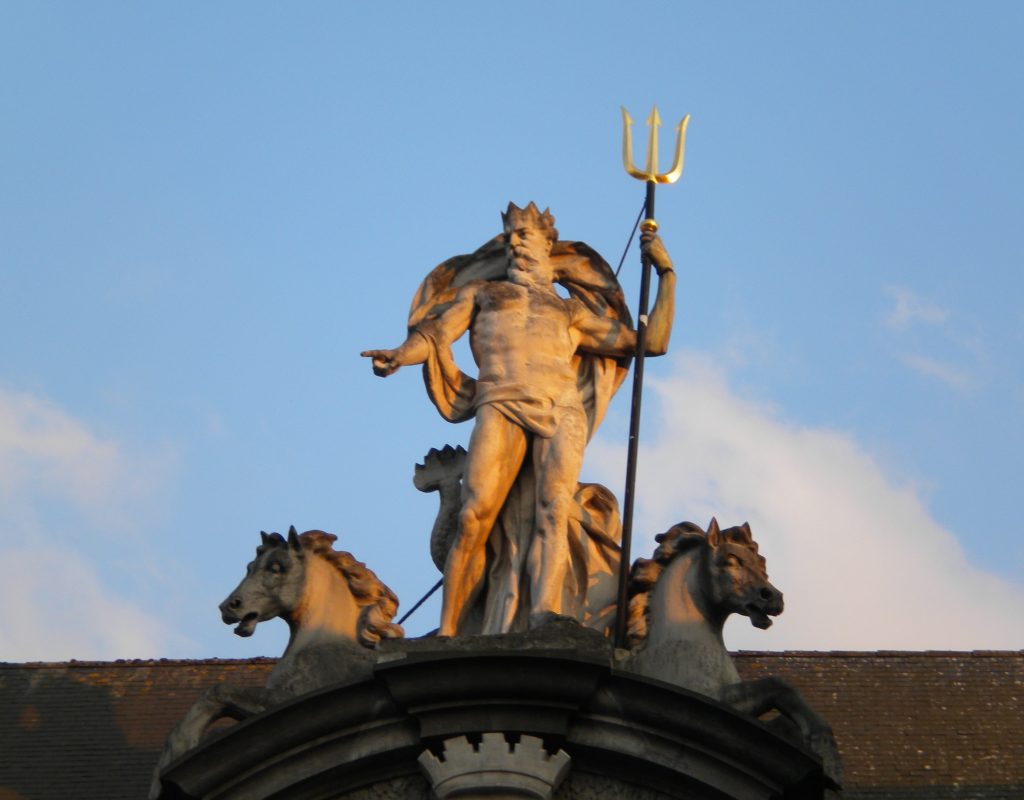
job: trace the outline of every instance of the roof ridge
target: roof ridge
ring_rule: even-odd
[[[989,658],[1024,657],[1024,650],[782,650],[730,650],[732,656],[743,658],[878,658]],[[257,656],[248,658],[231,657],[227,658],[215,657],[191,659],[164,658],[154,659],[118,659],[110,661],[88,660],[13,662],[0,662],[0,669],[95,668],[177,667],[195,665],[245,665],[276,664],[280,657]]]
[[[918,657],[1019,657],[1024,656],[1024,650],[992,650],[981,649],[977,650],[782,650],[742,650],[730,651],[732,656],[781,657],[857,658]]]
[[[0,669],[51,668],[83,667],[102,668],[173,667],[193,665],[277,664],[279,657],[258,656],[247,658],[222,658],[216,657],[192,659],[175,659],[171,658],[149,659],[119,659],[111,661],[92,660],[46,661],[22,662],[0,662]]]

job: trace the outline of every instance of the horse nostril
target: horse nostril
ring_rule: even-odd
[[[773,594],[770,589],[765,588],[760,589],[760,595],[762,599],[767,601],[773,599]]]
[[[228,603],[228,607],[233,610],[236,610],[241,607],[242,601],[240,597],[237,596],[230,599]]]

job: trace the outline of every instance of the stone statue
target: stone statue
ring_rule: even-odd
[[[621,525],[616,498],[608,489],[598,484],[577,483],[568,521],[569,563],[562,591],[562,614],[606,636],[611,636],[615,621],[620,559]],[[422,492],[439,492],[439,507],[431,534],[430,549],[433,562],[442,573],[458,529],[463,472],[467,453],[463,448],[446,445],[440,450],[432,448],[415,468],[413,483]],[[520,608],[512,625],[503,629],[488,606],[497,606],[496,598],[507,600],[516,596],[521,573],[514,560],[521,551],[515,539],[509,540],[500,519],[490,537],[487,602],[478,602],[471,607],[460,630],[463,634],[525,631],[525,608]]]
[[[298,534],[293,526],[286,539],[277,533],[264,533],[255,560],[248,565],[246,577],[220,606],[224,623],[237,625],[234,632],[240,636],[250,636],[259,622],[281,616],[291,628],[287,649],[269,677],[266,688],[243,688],[220,684],[205,691],[169,735],[154,774],[149,797],[159,797],[161,771],[176,758],[198,745],[207,727],[219,718],[245,719],[302,694],[337,682],[349,682],[370,677],[375,661],[374,649],[382,639],[402,637],[402,627],[391,622],[399,604],[396,595],[350,553],[333,550],[334,535],[316,529]]]
[[[659,544],[652,559],[636,559],[630,576],[629,637],[634,649],[626,668],[719,699],[745,713],[760,716],[774,710],[781,714],[770,723],[779,734],[794,736],[821,757],[826,775],[838,787],[841,783],[841,762],[830,725],[808,705],[796,689],[777,677],[742,682],[724,643],[722,632],[727,617],[735,612],[749,617],[754,626],[766,630],[783,610],[783,594],[768,581],[765,562],[747,524],[721,530],[713,517],[707,532],[691,522],[684,522],[655,537]]]
[[[528,601],[519,597],[518,581],[509,580],[504,587],[489,587],[483,632],[511,631],[522,604],[527,606],[530,629],[562,613],[562,596],[569,562],[568,521],[586,444],[603,416],[608,401],[623,379],[637,340],[618,284],[604,260],[583,243],[559,242],[552,215],[531,203],[523,210],[511,204],[503,215],[504,233],[468,256],[460,256],[443,263],[426,278],[413,301],[407,339],[396,349],[364,351],[377,375],[385,378],[402,366],[423,364],[428,393],[442,415],[451,422],[476,417],[465,465],[457,530],[446,560],[440,635],[464,634],[469,612],[484,583],[489,542],[499,521],[509,558],[527,575]],[[660,275],[657,296],[648,324],[648,354],[659,355],[667,350],[673,317],[675,277],[669,257],[656,233],[646,232],[640,244]],[[451,344],[467,332],[480,376],[475,380],[461,372],[452,359]],[[565,299],[554,290],[556,281],[569,291]]]

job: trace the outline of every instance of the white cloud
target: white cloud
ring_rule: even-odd
[[[675,377],[649,384],[658,401],[645,421],[637,493],[639,512],[633,557],[651,554],[653,535],[684,519],[706,524],[713,514],[723,526],[749,521],[775,583],[786,595],[786,611],[768,632],[754,630],[745,618],[733,619],[727,630],[727,644],[733,649],[932,649],[1021,648],[1024,640],[1018,609],[1024,606],[1024,586],[1009,583],[969,565],[955,537],[932,518],[913,487],[897,485],[873,457],[846,433],[785,422],[776,412],[736,395],[710,358],[686,352],[675,360]],[[622,448],[595,441],[587,460],[613,485],[621,481]]]
[[[917,322],[935,325],[945,322],[949,315],[948,311],[921,298],[909,289],[902,287],[889,286],[884,290],[893,299],[894,305],[886,319],[886,324],[893,329],[902,330]]]
[[[92,505],[108,493],[114,475],[123,471],[123,457],[114,443],[97,438],[81,424],[50,402],[29,394],[0,391],[0,490],[7,496],[46,489],[65,495],[80,505]]]
[[[123,531],[138,529],[132,509],[146,503],[162,470],[159,461],[140,463],[126,454],[118,442],[101,437],[53,403],[30,394],[0,390],[0,530],[4,531],[0,553],[6,578],[0,583],[0,658],[5,660],[88,659],[159,655],[167,649],[169,630],[103,581],[98,559],[104,557],[107,564],[126,553]]]
[[[23,521],[36,518],[32,511],[56,506],[73,508],[75,513],[100,529],[121,536],[134,531],[138,506],[150,503],[156,490],[164,484],[173,467],[174,455],[165,450],[147,453],[144,459],[128,455],[120,443],[97,434],[51,401],[30,394],[0,390],[0,504],[0,514],[11,515],[20,514]]]
[[[0,619],[0,657],[10,661],[79,659],[86,660],[139,657],[157,657],[181,642],[161,623],[112,591],[101,580],[92,564],[72,547],[43,546],[0,550],[0,560],[5,566],[5,579],[0,584],[0,606],[5,610]]]
[[[885,291],[893,299],[894,304],[885,321],[886,326],[900,333],[905,341],[912,325],[919,323],[935,326],[942,326],[938,343],[929,334],[930,341],[919,341],[918,345],[926,345],[928,349],[952,344],[959,355],[969,355],[973,366],[977,366],[977,361],[985,357],[985,345],[978,335],[965,335],[952,329],[950,325],[946,325],[950,315],[948,311],[921,298],[908,289],[900,287],[886,287]],[[904,365],[920,375],[938,381],[947,387],[959,391],[971,389],[974,383],[972,372],[950,362],[930,356],[905,351],[896,354],[896,358]]]
[[[948,363],[924,356],[906,353],[899,356],[900,361],[923,376],[936,379],[950,388],[963,391],[970,388],[972,382],[969,374]]]

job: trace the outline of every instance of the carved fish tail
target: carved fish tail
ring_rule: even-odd
[[[467,453],[463,447],[447,445],[440,450],[432,448],[425,457],[423,463],[415,466],[413,481],[417,489],[424,492],[438,491],[440,495],[438,513],[431,532],[430,548],[432,560],[442,573],[458,526],[458,518],[461,502],[461,484]]]

